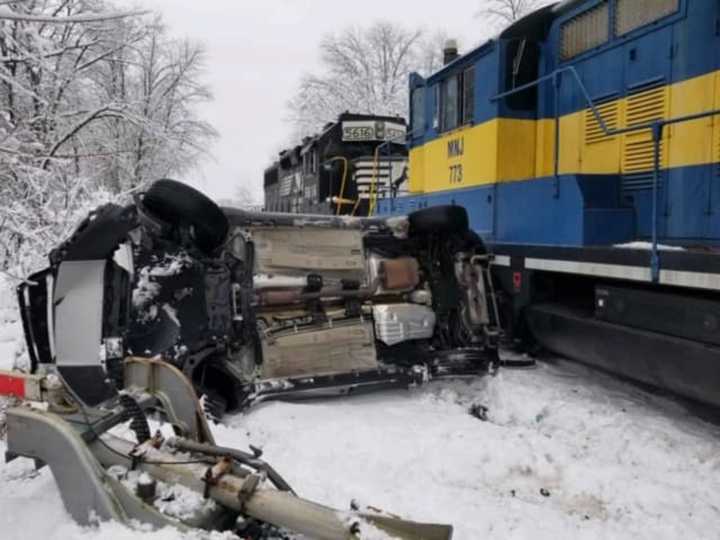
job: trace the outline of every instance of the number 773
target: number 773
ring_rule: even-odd
[[[454,184],[463,183],[463,168],[461,164],[457,165],[453,165],[449,167],[449,174],[450,172],[449,183]]]

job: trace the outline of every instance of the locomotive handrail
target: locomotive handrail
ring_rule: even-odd
[[[338,200],[344,200],[344,194],[346,185],[349,166],[348,159],[343,156],[334,156],[325,160],[322,164],[324,166],[328,165],[333,162],[337,161],[341,161],[343,164],[343,172],[340,189],[338,197]],[[336,215],[340,215],[342,205],[346,203],[343,202],[336,202]],[[332,181],[331,184],[332,187]]]
[[[720,115],[720,109],[716,109],[669,119],[662,119],[623,128],[613,129],[608,128],[576,69],[574,66],[565,66],[535,80],[508,91],[496,95],[490,98],[491,103],[497,101],[505,97],[519,93],[539,85],[548,80],[554,80],[555,92],[554,119],[555,123],[554,171],[555,181],[555,196],[559,197],[559,164],[560,140],[559,87],[560,75],[565,72],[571,72],[595,118],[605,135],[609,137],[647,130],[651,131],[653,139],[654,162],[653,169],[653,199],[651,272],[652,282],[659,282],[660,264],[658,245],[658,187],[660,175],[660,146],[664,128],[667,126]]]
[[[373,175],[371,183],[371,188],[369,198],[368,218],[374,213],[377,203],[377,193],[372,192],[377,180],[377,171],[379,164],[380,151],[386,145],[388,149],[388,161],[390,161],[391,154],[390,151],[390,145],[394,143],[398,144],[402,143],[406,144],[416,133],[423,132],[419,129],[415,129],[409,133],[400,134],[394,137],[386,138],[381,144],[376,147],[373,163],[374,164]]]

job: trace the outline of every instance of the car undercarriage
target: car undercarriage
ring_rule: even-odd
[[[33,368],[52,367],[86,403],[101,402],[112,388],[121,386],[121,363],[126,356],[160,358],[182,370],[194,384],[209,413],[218,417],[230,409],[242,409],[267,399],[295,399],[420,384],[438,377],[483,374],[497,367],[498,315],[489,267],[491,258],[479,237],[470,231],[465,210],[457,206],[423,209],[403,218],[378,219],[260,213],[220,207],[203,195],[182,183],[161,179],[126,207],[107,205],[96,210],[81,223],[74,235],[50,254],[51,267],[31,277],[17,289]]]

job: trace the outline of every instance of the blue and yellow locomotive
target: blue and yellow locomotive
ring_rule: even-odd
[[[492,248],[505,302],[506,326],[511,339],[537,342],[555,352],[720,407],[720,148],[720,0],[571,0],[543,8],[519,21],[469,53],[454,58],[428,79],[413,74],[410,81],[409,195],[377,201],[378,214],[398,214],[438,205],[458,204],[468,208],[471,224]]]

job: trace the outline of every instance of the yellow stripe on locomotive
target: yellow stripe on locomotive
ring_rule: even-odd
[[[497,118],[476,125],[459,128],[410,150],[410,192],[429,193],[503,182],[543,178],[554,175],[555,121],[551,119],[534,120],[507,118]],[[590,108],[564,116],[560,118],[559,173],[564,175],[583,174],[631,174],[652,168],[652,138],[649,130],[622,135],[605,136]],[[720,72],[714,72],[688,80],[655,88],[624,98],[602,103],[597,108],[608,129],[619,129],[658,120],[690,115],[720,108]],[[664,132],[661,156],[661,168],[686,167],[720,162],[720,115],[669,126]]]

